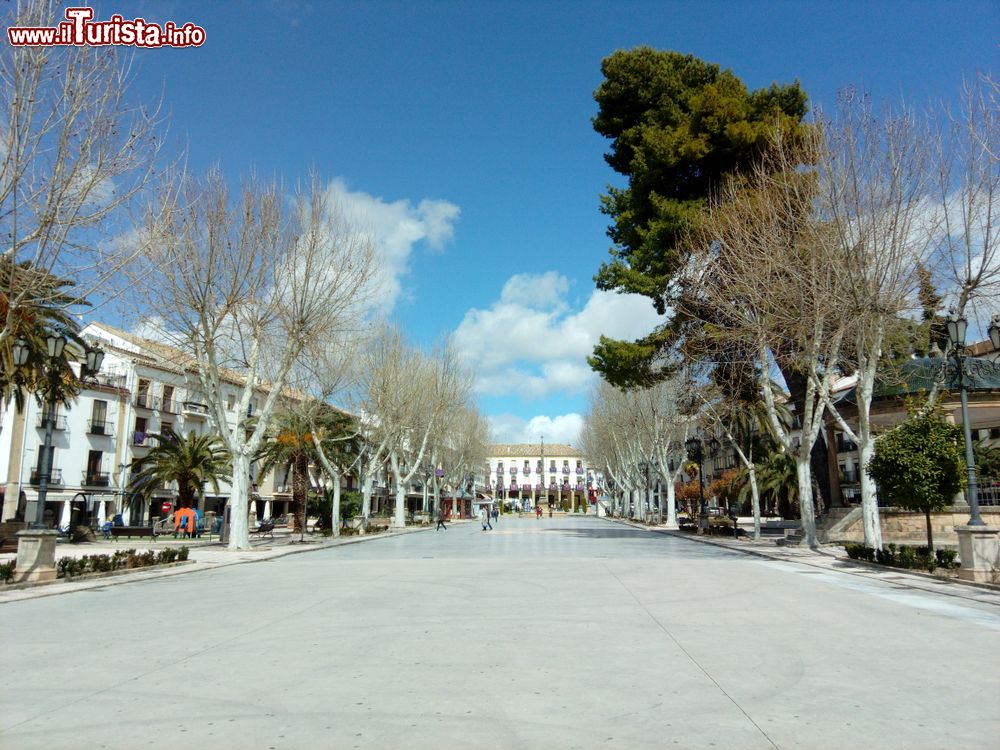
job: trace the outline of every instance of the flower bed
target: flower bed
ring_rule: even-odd
[[[71,579],[85,575],[148,567],[186,561],[189,555],[189,549],[185,547],[176,548],[168,547],[158,551],[150,550],[139,552],[134,549],[119,550],[109,555],[105,554],[86,555],[79,558],[71,557],[62,557],[56,562],[57,578]],[[0,580],[7,584],[13,578],[16,562],[11,561],[0,566]]]
[[[889,544],[879,551],[861,544],[846,544],[845,549],[849,558],[905,569],[925,569],[932,574],[938,567],[948,570],[957,569],[961,564],[956,562],[957,551],[953,549],[937,549],[932,556],[928,547]]]

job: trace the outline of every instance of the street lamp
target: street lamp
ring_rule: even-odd
[[[952,317],[947,322],[946,328],[948,340],[956,361],[956,369],[959,382],[968,483],[968,500],[970,507],[970,519],[967,526],[981,526],[985,525],[980,515],[975,465],[968,408],[968,398],[964,372],[964,351],[966,343],[967,321],[964,317]],[[995,334],[991,329],[990,336],[992,341]],[[996,334],[1000,339],[1000,330]]]
[[[56,401],[60,372],[59,363],[63,356],[67,341],[64,335],[52,333],[46,337],[48,359],[45,364],[44,371],[48,384],[48,391],[43,420],[45,434],[42,451],[39,461],[38,487],[34,528],[40,529],[44,528],[44,514],[48,488],[52,472],[52,443],[56,417]],[[104,352],[96,347],[87,347],[85,353],[85,361],[81,370],[81,380],[84,376],[97,374],[103,361]],[[18,338],[11,349],[15,366],[24,366],[29,358],[30,347],[26,339]]]
[[[708,526],[708,511],[705,503],[703,473],[704,447],[702,442],[698,437],[694,436],[685,441],[685,445],[690,459],[696,462],[698,466],[700,506],[699,517],[699,533],[706,533]]]
[[[994,350],[1000,351],[1000,315],[994,315],[988,328],[988,334]]]

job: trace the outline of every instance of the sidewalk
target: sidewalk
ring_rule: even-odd
[[[850,560],[843,546],[837,545],[825,545],[816,551],[804,546],[778,546],[770,539],[756,541],[744,538],[737,540],[720,536],[700,536],[693,533],[648,526],[625,519],[607,517],[606,520],[655,533],[673,536],[699,543],[710,544],[746,554],[776,561],[806,565],[832,572],[848,574],[894,586],[900,586],[1000,607],[1000,587],[974,583],[948,578],[939,578],[930,574]]]
[[[299,542],[299,533],[276,529],[273,539],[251,539],[252,550],[230,551],[219,540],[159,538],[158,542],[142,538],[136,540],[104,541],[77,544],[59,543],[56,550],[56,558],[112,553],[117,550],[159,550],[169,547],[189,547],[189,562],[124,571],[98,577],[67,581],[60,579],[56,582],[17,588],[0,585],[0,604],[170,576],[265,560],[327,548],[378,540],[433,529],[434,525],[410,527],[362,536],[330,537],[306,534],[303,542]],[[0,556],[0,562],[15,559],[17,554],[7,553]],[[461,524],[470,522],[466,519],[451,522]]]

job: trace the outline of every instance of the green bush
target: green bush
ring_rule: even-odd
[[[850,543],[845,545],[845,549],[848,555],[852,559],[857,559],[872,562],[876,561],[876,550],[862,544]]]
[[[9,561],[9,562],[0,564],[0,579],[5,583],[9,583],[13,577],[16,565],[16,561]]]
[[[917,558],[916,549],[913,547],[904,545],[899,548],[897,566],[908,569],[915,567],[917,563]]]
[[[938,564],[945,569],[952,569],[956,567],[956,560],[958,553],[958,551],[954,549],[937,549],[935,552],[935,556]]]

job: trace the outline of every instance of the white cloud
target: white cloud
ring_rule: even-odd
[[[430,250],[440,251],[454,236],[454,225],[460,214],[460,207],[446,200],[423,199],[416,205],[405,199],[390,202],[363,192],[350,190],[343,179],[332,180],[328,187],[330,198],[357,231],[368,234],[374,241],[380,261],[380,272],[376,283],[380,308],[384,310],[392,308],[399,296],[402,286],[401,279],[408,273],[410,257],[415,245],[423,241]]]
[[[660,321],[648,298],[637,295],[624,295],[594,290],[580,311],[572,311],[567,302],[570,281],[554,271],[541,274],[519,274],[511,277],[504,286],[499,299],[488,308],[469,310],[453,335],[453,341],[460,354],[475,367],[477,374],[476,392],[488,395],[516,394],[536,398],[556,392],[572,395],[585,392],[597,378],[585,361],[601,335],[630,340],[646,334]]]
[[[546,443],[560,443],[577,445],[584,418],[579,413],[571,413],[554,417],[538,415],[526,420],[511,414],[503,414],[488,417],[491,429],[492,440],[496,443],[525,443],[538,442],[540,436],[544,436]]]

